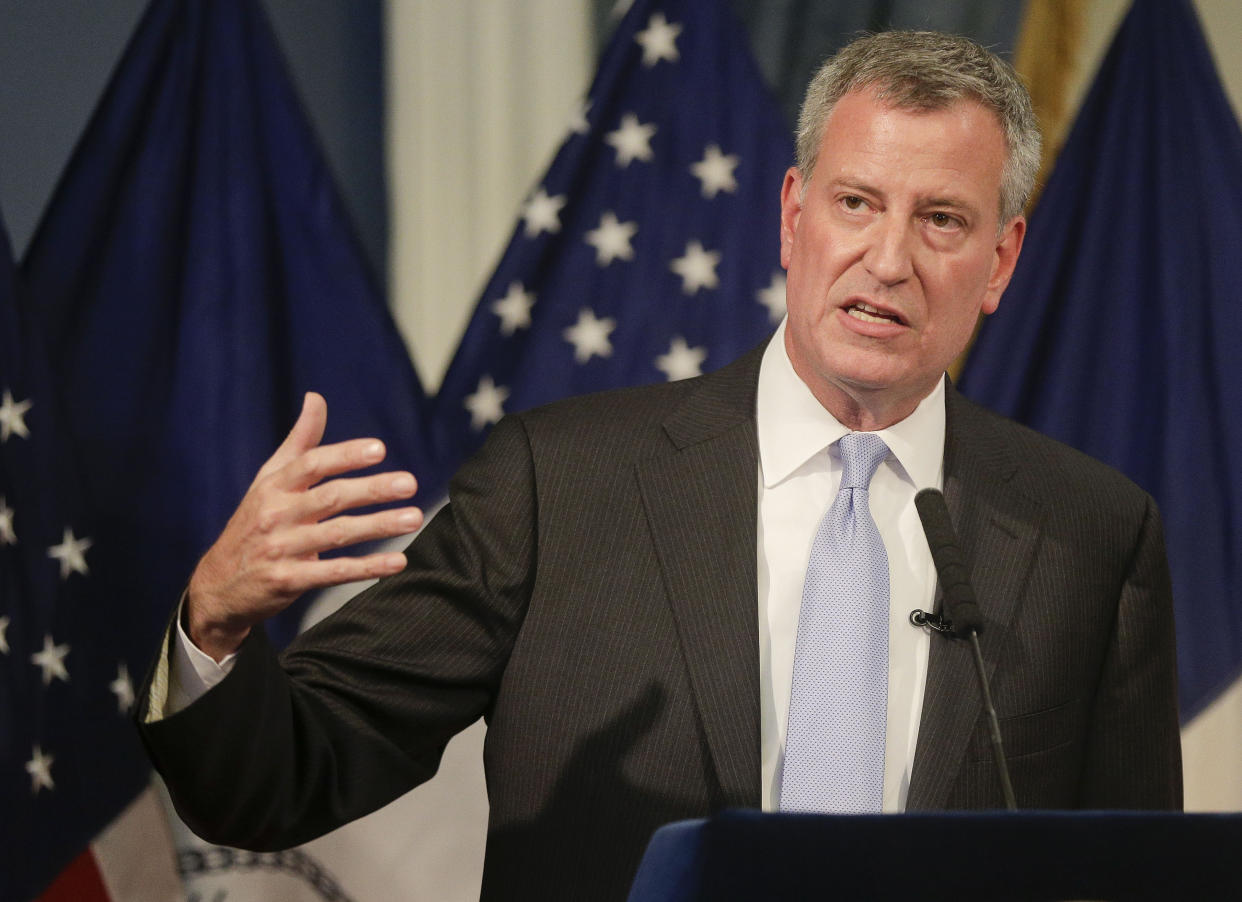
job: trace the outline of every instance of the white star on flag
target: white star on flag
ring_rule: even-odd
[[[671,261],[670,268],[683,279],[683,291],[687,294],[693,295],[702,288],[716,288],[720,282],[715,269],[721,258],[720,252],[705,250],[697,240],[692,240],[687,244],[684,255]]]
[[[634,113],[626,113],[622,118],[620,126],[617,130],[607,133],[605,141],[616,150],[616,163],[619,168],[626,168],[635,159],[646,162],[653,158],[653,152],[650,144],[651,138],[657,133],[657,127],[653,124],[642,124]]]
[[[594,355],[610,357],[613,349],[608,335],[616,328],[616,321],[609,317],[598,320],[592,310],[584,308],[579,311],[577,322],[563,331],[564,339],[574,346],[575,361],[583,365]]]
[[[45,634],[43,649],[30,657],[31,662],[42,670],[42,681],[45,686],[49,685],[54,678],[69,682],[69,676],[63,660],[71,650],[68,644],[56,645],[50,635]]]
[[[724,155],[718,145],[713,144],[706,147],[703,159],[691,165],[690,170],[700,181],[702,194],[705,198],[712,199],[721,191],[733,193],[738,188],[734,172],[739,163],[739,157],[734,154]]]
[[[520,329],[530,328],[531,322],[530,312],[535,302],[535,294],[525,291],[521,282],[515,281],[510,284],[507,294],[502,298],[492,303],[490,308],[501,320],[500,330],[503,335],[510,336]]]
[[[13,524],[14,510],[8,506],[5,497],[0,495],[0,545],[9,545],[16,544],[17,540]]]
[[[548,196],[542,186],[526,201],[521,214],[525,224],[524,231],[527,238],[535,238],[543,232],[558,233],[561,227],[559,213],[568,200],[565,195]]]
[[[64,527],[62,543],[52,546],[48,550],[48,556],[60,561],[60,575],[62,580],[66,580],[72,571],[84,575],[89,574],[89,568],[85,559],[85,553],[93,543],[89,538],[76,539],[70,527]]]
[[[575,111],[570,120],[569,127],[569,131],[573,134],[587,134],[590,129],[590,125],[588,116],[593,106],[593,101],[589,100],[584,100]]]
[[[497,386],[490,375],[485,375],[480,378],[476,391],[465,398],[464,405],[471,415],[471,425],[473,430],[480,431],[487,425],[499,422],[504,413],[503,404],[510,394],[509,389],[503,386]]]
[[[612,211],[603,212],[598,227],[586,233],[585,241],[596,249],[596,263],[602,267],[607,266],[617,259],[630,260],[634,258],[634,250],[630,241],[639,229],[635,222],[620,222]]]
[[[786,311],[786,277],[784,273],[776,270],[773,275],[770,284],[765,288],[759,290],[756,294],[758,302],[767,308],[769,312],[769,320],[773,323],[779,323]]]
[[[683,338],[679,336],[673,339],[668,352],[658,357],[655,366],[666,374],[668,381],[675,381],[702,375],[701,367],[707,356],[706,347],[689,347]]]
[[[779,262],[779,204],[760,204],[740,217],[726,215],[726,207],[773,190],[785,176],[793,151],[786,125],[756,70],[745,31],[721,2],[687,2],[674,7],[649,0],[619,23],[591,88],[586,135],[569,131],[546,173],[530,182],[525,198],[565,194],[558,234],[530,241],[518,219],[506,251],[479,295],[465,336],[441,386],[436,409],[450,417],[439,437],[446,468],[466,459],[486,437],[485,417],[472,419],[465,406],[485,374],[509,390],[505,410],[529,409],[567,396],[704,373],[747,351],[771,332],[765,309],[754,300]],[[536,299],[529,325],[513,283]],[[577,97],[563,109],[567,115],[578,105]],[[103,566],[91,556],[93,574]]]
[[[674,62],[679,61],[679,52],[676,46],[676,39],[683,29],[681,24],[668,22],[662,13],[657,12],[650,17],[647,28],[635,35],[635,40],[643,47],[643,65],[649,69],[662,60]]]
[[[0,616],[0,654],[10,654],[10,648],[7,641],[7,629],[10,623],[10,618],[7,616]]]
[[[117,676],[109,685],[109,689],[117,697],[119,712],[126,715],[132,708],[135,700],[134,688],[125,663],[121,662],[118,666]]]
[[[54,790],[55,786],[51,774],[51,766],[54,761],[54,757],[43,752],[40,746],[35,745],[32,750],[32,759],[25,763],[25,768],[31,779],[31,794],[36,794],[42,789]]]
[[[0,401],[0,442],[6,441],[13,435],[23,438],[29,438],[29,431],[23,416],[32,408],[32,402],[28,400],[16,402],[7,388]]]

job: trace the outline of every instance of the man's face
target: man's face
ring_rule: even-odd
[[[1026,224],[1017,216],[998,231],[1000,184],[1006,149],[1003,132],[995,115],[973,100],[961,100],[940,111],[914,112],[890,107],[865,90],[842,96],[826,121],[813,178],[804,187],[799,171],[790,168],[782,189],[781,258],[788,272],[786,349],[796,371],[824,406],[854,428],[882,428],[910,414],[968,342],[979,313],[993,313],[1016,263]],[[859,425],[858,410],[871,412]]]

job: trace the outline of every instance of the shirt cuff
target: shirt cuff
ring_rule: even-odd
[[[237,652],[231,653],[218,662],[195,646],[182,626],[182,617],[185,601],[184,595],[165,639],[165,646],[170,652],[166,655],[161,655],[158,667],[153,676],[148,708],[148,723],[173,715],[186,708],[225,678],[233,667]]]

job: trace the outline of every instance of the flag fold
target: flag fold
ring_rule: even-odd
[[[386,441],[389,466],[413,470],[423,483],[420,499],[437,495],[442,479],[427,450],[422,389],[344,211],[326,164],[295,94],[260,4],[239,0],[154,0],[135,34],[53,197],[23,265],[28,295],[47,332],[50,358],[64,384],[66,418],[99,522],[99,577],[130,607],[134,632],[150,647],[198,557],[217,535],[261,464],[293,423],[307,389],[324,393],[329,409],[326,442],[369,435]],[[268,624],[276,641],[284,642],[297,632],[297,610]]]
[[[1242,136],[1216,75],[1208,50],[1189,0],[1136,0],[1107,54],[1030,222],[1025,248],[998,313],[986,322],[964,370],[962,389],[979,402],[1062,440],[1124,471],[1158,500],[1164,517],[1176,605],[1182,719],[1192,718],[1242,672],[1242,491],[1235,460],[1242,438],[1242,229]]]

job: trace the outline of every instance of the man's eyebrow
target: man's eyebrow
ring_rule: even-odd
[[[940,196],[933,195],[919,198],[919,206],[925,206],[946,207],[964,211],[973,212],[975,208],[974,205],[959,197],[950,196]]]
[[[860,180],[846,176],[833,179],[830,184],[837,187],[865,194],[869,194],[875,196],[883,196],[884,192],[874,186]]]

